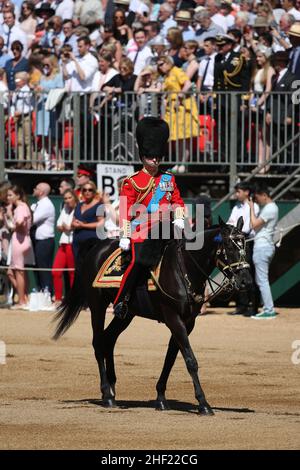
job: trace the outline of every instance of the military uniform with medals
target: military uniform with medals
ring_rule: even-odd
[[[136,286],[145,282],[149,274],[149,269],[153,268],[159,261],[167,240],[161,238],[161,233],[164,223],[170,225],[173,220],[184,219],[184,203],[176,184],[174,175],[159,170],[154,177],[145,168],[124,179],[120,195],[120,226],[122,237],[131,238],[130,246],[132,254],[132,260],[124,274],[119,291],[113,304],[122,303],[127,294],[131,293]],[[162,122],[163,129],[168,125],[162,120],[155,118],[145,118],[137,124],[143,129],[143,122],[148,122],[144,130],[146,142],[142,154],[140,148],[140,155],[148,156],[148,153],[158,157],[165,154],[159,147],[164,147],[168,139],[164,137],[154,133],[152,137],[147,132],[148,123],[154,120]],[[139,147],[142,145],[138,139]],[[152,132],[150,127],[148,132]]]

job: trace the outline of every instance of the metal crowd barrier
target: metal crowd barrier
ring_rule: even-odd
[[[57,105],[49,111],[48,95],[33,93],[21,95],[15,92],[0,96],[0,173],[9,170],[53,171],[58,170],[74,170],[79,163],[139,163],[139,158],[135,140],[135,127],[138,119],[144,116],[160,116],[166,119],[170,124],[172,139],[169,144],[169,151],[165,161],[169,166],[183,164],[189,171],[198,172],[210,170],[229,174],[232,181],[239,172],[249,172],[278,151],[278,156],[271,164],[272,170],[299,165],[299,138],[293,138],[299,131],[300,120],[299,105],[292,93],[270,93],[267,99],[267,105],[258,108],[256,104],[261,95],[252,96],[233,92],[229,93],[191,94],[185,99],[174,93],[148,93],[140,95],[128,92],[121,96],[108,97],[99,93],[89,94],[65,93]],[[266,121],[268,110],[271,117],[269,125]],[[288,148],[285,144],[292,139],[292,143]],[[14,114],[18,107],[20,115]]]

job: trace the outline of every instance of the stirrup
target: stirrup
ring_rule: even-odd
[[[128,307],[127,302],[123,301],[114,306],[114,315],[118,318],[122,320],[125,319],[128,313]]]

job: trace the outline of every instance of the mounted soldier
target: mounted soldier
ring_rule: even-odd
[[[176,184],[174,175],[159,170],[160,163],[166,154],[169,135],[169,128],[167,123],[159,118],[147,117],[138,122],[136,134],[140,157],[143,163],[143,169],[124,179],[121,191],[120,216],[121,239],[119,245],[122,251],[132,251],[132,259],[123,276],[122,282],[114,303],[114,313],[119,317],[123,318],[127,315],[129,299],[134,289],[145,284],[149,273],[149,269],[154,267],[160,260],[166,240],[165,236],[168,231],[161,233],[164,224],[170,224],[171,210],[173,214],[173,224],[180,230],[184,230],[184,204]],[[145,301],[149,302],[145,288]],[[138,210],[138,219],[134,214]]]

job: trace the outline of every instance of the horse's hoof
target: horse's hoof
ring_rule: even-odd
[[[214,416],[214,413],[212,409],[209,404],[202,404],[204,405],[199,405],[198,410],[199,415],[204,416]]]
[[[116,408],[117,406],[117,404],[114,398],[106,398],[108,399],[103,399],[102,402],[103,406],[107,408]]]
[[[167,400],[157,400],[156,403],[156,410],[161,411],[171,410],[170,409],[169,405],[167,401]]]

